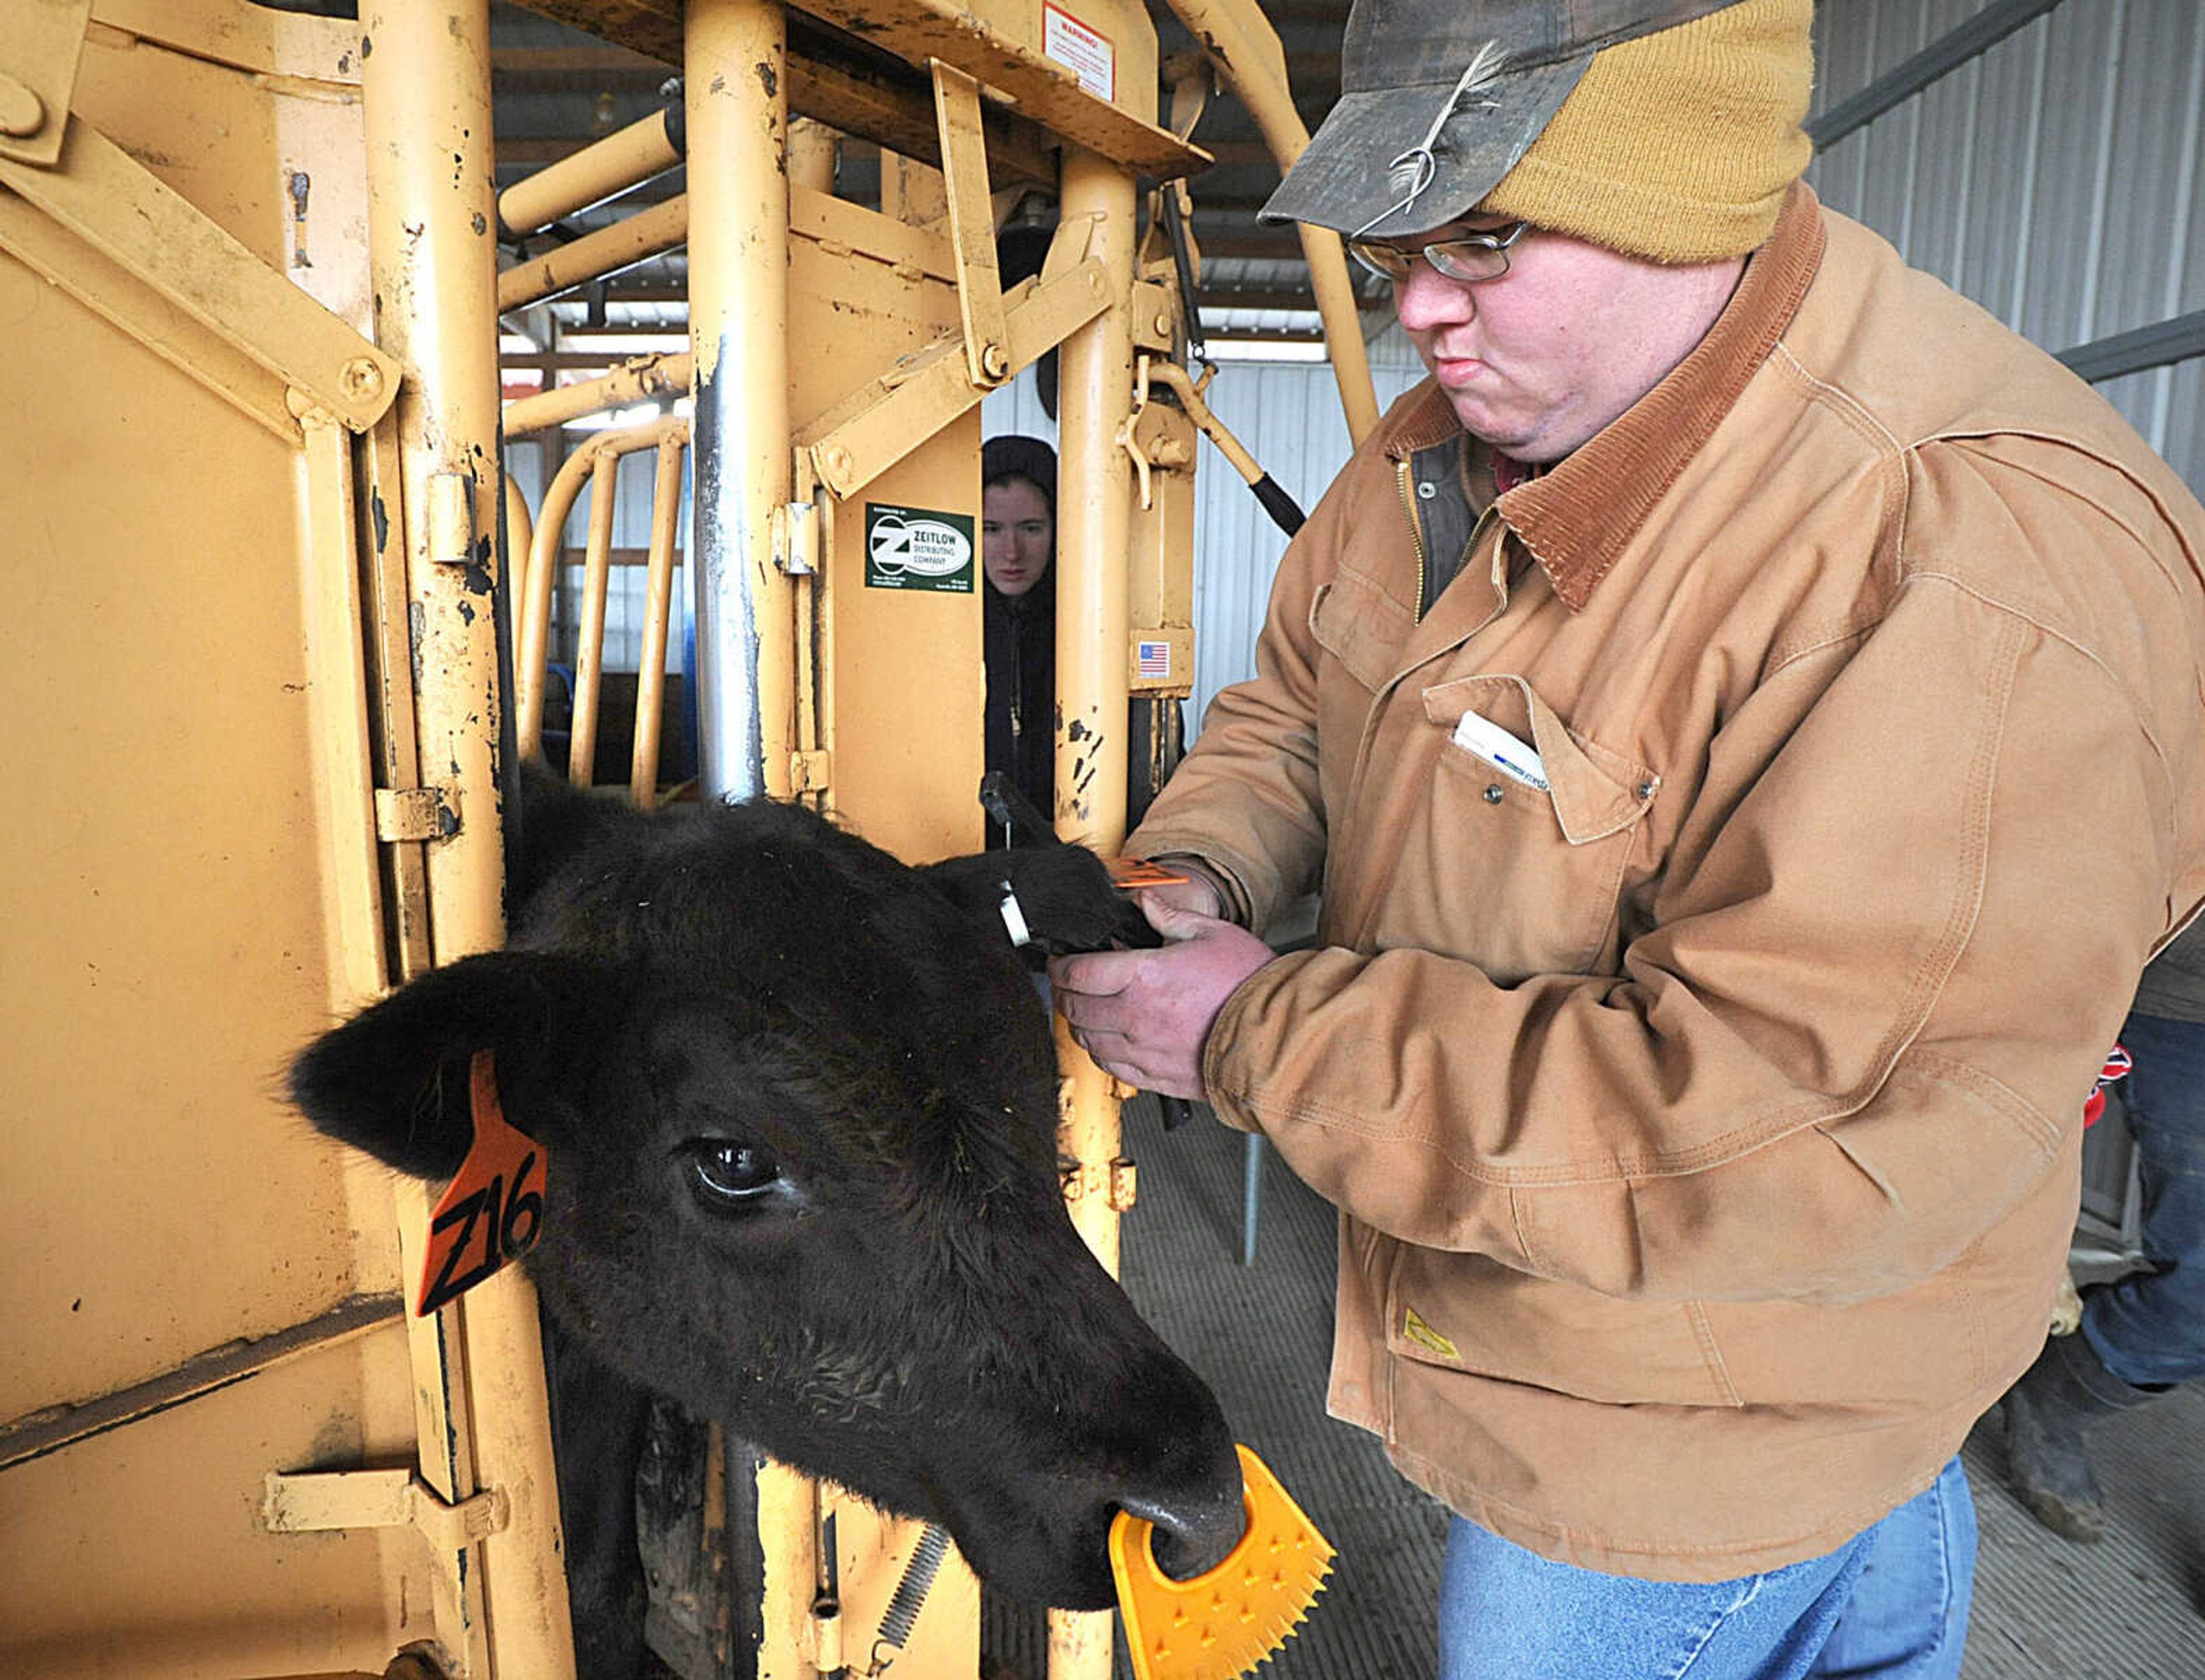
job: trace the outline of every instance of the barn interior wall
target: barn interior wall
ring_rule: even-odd
[[[2201,209],[2200,153],[2205,137],[2205,9],[2194,0],[2060,0],[2051,9],[1818,156],[1808,178],[1827,203],[1888,237],[1910,263],[1936,276],[2055,354],[2205,309],[2205,209]],[[1813,114],[1824,113],[1988,8],[1994,0],[1822,0],[1816,11],[1818,74]],[[2105,381],[2102,393],[2195,490],[2205,494],[2205,436],[2200,430],[2201,358]]]

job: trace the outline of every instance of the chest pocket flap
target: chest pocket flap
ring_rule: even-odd
[[[1566,839],[1574,846],[1600,840],[1634,824],[1652,802],[1661,779],[1644,767],[1572,731],[1520,675],[1501,674],[1460,678],[1422,691],[1427,720],[1452,730],[1466,711],[1476,711],[1495,724],[1528,739],[1542,761],[1554,811]]]
[[[1397,666],[1400,650],[1415,625],[1414,614],[1368,576],[1343,567],[1332,581],[1318,588],[1311,602],[1308,625],[1314,638],[1362,687],[1375,692],[1390,678]]]

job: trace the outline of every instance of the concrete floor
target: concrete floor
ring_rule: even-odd
[[[1138,1162],[1140,1202],[1122,1228],[1126,1288],[1169,1342],[1213,1383],[1238,1434],[1262,1455],[1341,1552],[1334,1576],[1303,1630],[1263,1671],[1276,1680],[1414,1680],[1434,1670],[1433,1614],[1443,1513],[1394,1475],[1370,1437],[1326,1417],[1322,1404],[1334,1261],[1333,1213],[1265,1150],[1256,1265],[1240,1267],[1244,1140],[1207,1119],[1167,1135],[1147,1098],[1126,1109],[1127,1153]],[[2101,1546],[2073,1546],[2040,1529],[2004,1487],[2004,1447],[1995,1415],[1977,1427],[1965,1450],[1982,1535],[1974,1612],[1962,1680],[2205,1680],[2205,1394],[2191,1389],[2102,1425],[2094,1454],[2107,1496],[2112,1532]],[[997,1630],[992,1641],[1020,1673],[1017,1639]]]

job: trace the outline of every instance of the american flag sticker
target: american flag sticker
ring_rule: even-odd
[[[1167,640],[1141,640],[1137,642],[1137,673],[1143,679],[1168,679],[1172,674],[1171,644]]]

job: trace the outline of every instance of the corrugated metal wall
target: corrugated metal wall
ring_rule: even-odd
[[[2205,118],[2205,4],[2190,0],[1822,0],[1816,20],[1819,67],[1816,119],[1971,26],[1977,33],[2030,19],[1863,128],[1828,144],[1808,177],[1826,202],[1889,237],[1911,263],[1939,276],[2046,349],[2061,353],[2205,311],[2205,210],[2200,201],[2201,120]],[[2105,381],[2099,389],[2195,490],[2205,489],[2205,359],[2193,351],[2184,361]]]

